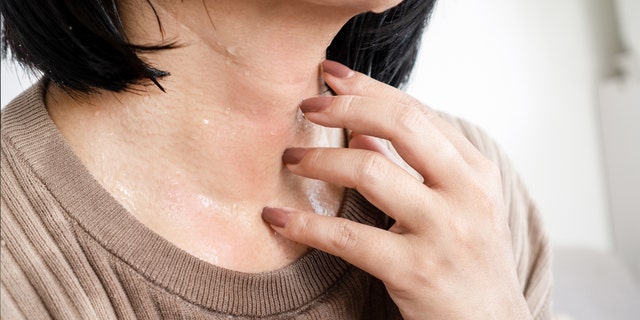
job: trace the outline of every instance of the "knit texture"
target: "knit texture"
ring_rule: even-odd
[[[400,315],[381,282],[338,258],[314,249],[294,263],[276,271],[253,274],[237,272],[212,265],[185,252],[145,227],[123,208],[91,175],[74,154],[50,118],[44,105],[44,92],[48,82],[42,81],[11,102],[2,112],[1,197],[1,289],[1,319],[247,319],[252,318],[287,319],[399,319]],[[527,302],[536,319],[550,319],[551,266],[549,246],[536,209],[506,158],[481,131],[465,122],[445,115],[475,145],[501,168],[518,274]],[[389,219],[354,190],[348,189],[338,215],[361,223],[382,227],[389,225]]]

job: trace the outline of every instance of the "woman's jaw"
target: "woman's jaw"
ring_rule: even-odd
[[[387,10],[392,8],[396,6],[404,0],[305,0],[314,4],[334,7],[339,8],[349,8],[355,10],[356,14],[370,11],[379,13]]]

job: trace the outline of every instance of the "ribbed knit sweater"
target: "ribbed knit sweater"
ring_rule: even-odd
[[[1,319],[240,319],[257,318],[282,319],[399,319],[400,315],[381,282],[337,257],[313,250],[294,263],[276,271],[253,274],[237,272],[212,265],[185,252],[145,227],[121,206],[92,176],[73,152],[47,113],[44,103],[46,81],[42,81],[11,102],[2,112],[1,197]],[[502,171],[504,193],[521,287],[535,319],[549,319],[551,283],[549,246],[536,209],[506,158],[481,131],[465,122],[445,116],[458,128],[490,159],[496,162]],[[389,225],[388,218],[354,190],[347,190],[338,215],[363,223],[383,227]]]

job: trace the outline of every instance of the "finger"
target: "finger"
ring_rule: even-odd
[[[369,150],[380,153],[404,169],[421,182],[424,181],[423,177],[403,160],[392,148],[388,141],[384,141],[374,137],[352,132],[349,142],[349,148],[358,149]]]
[[[431,186],[442,185],[466,174],[469,170],[468,164],[454,145],[430,121],[417,107],[404,105],[396,101],[357,96],[339,96],[335,97],[317,97],[304,100],[300,107],[308,120],[324,126],[337,127],[345,127],[355,132],[389,140],[404,160],[424,177],[426,182]]]
[[[415,227],[409,229],[417,230],[433,223],[438,216],[430,213],[430,208],[440,208],[440,198],[436,192],[430,189],[406,171],[379,153],[366,150],[335,148],[318,148],[308,149],[294,148],[284,151],[283,160],[289,170],[295,174],[310,178],[322,180],[334,184],[356,189],[371,203],[403,225]]]
[[[419,111],[423,112],[436,128],[438,128],[451,142],[468,162],[472,164],[483,158],[479,151],[466,138],[463,134],[447,121],[436,114],[425,106],[418,100],[396,88],[371,78],[363,74],[351,70],[347,67],[334,61],[326,60],[322,63],[324,80],[338,95],[348,95],[365,96],[384,100],[395,101],[401,104],[412,106],[416,106]]]
[[[399,159],[385,144],[381,139],[370,136],[365,135],[354,132],[350,135],[349,148],[356,149],[368,150],[380,153],[395,163],[399,163]]]
[[[402,255],[406,250],[407,243],[402,236],[385,230],[362,224],[342,218],[322,216],[289,208],[264,208],[262,214],[263,219],[280,235],[290,240],[301,243],[339,257],[385,282],[391,279],[394,273],[401,271],[403,267],[401,263],[406,260]]]
[[[329,60],[322,61],[322,74],[325,81],[338,95],[353,95],[368,96],[383,99],[392,99],[402,104],[411,105],[421,105],[420,101],[394,87],[378,81],[361,73],[351,70],[346,66],[337,62]]]

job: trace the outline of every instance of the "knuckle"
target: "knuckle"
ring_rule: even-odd
[[[414,278],[414,274],[416,270],[419,270],[418,267],[407,267],[399,269],[393,272],[389,272],[385,277],[384,281],[388,288],[396,292],[410,292],[412,288],[415,288],[417,283]]]
[[[497,164],[487,159],[485,159],[485,160],[482,164],[482,170],[488,178],[492,178],[490,179],[495,180],[501,181],[501,173],[500,169]]]
[[[430,109],[423,106],[422,105],[421,111],[430,122],[438,121],[439,120],[443,120],[438,113],[431,110]]]
[[[491,188],[488,188],[484,186],[478,186],[475,192],[475,195],[472,203],[473,205],[472,210],[482,215],[480,216],[485,219],[493,217],[498,210],[500,203],[501,198],[498,193]]]
[[[346,96],[341,96],[340,100],[339,98],[340,104],[340,108],[344,110],[344,111],[348,111],[353,108],[356,104],[356,97],[352,95],[344,95]]]
[[[342,219],[335,227],[332,234],[330,236],[331,243],[333,247],[340,251],[347,250],[356,246],[357,238],[357,234],[350,222],[346,220]]]
[[[305,238],[305,237],[309,232],[309,228],[312,227],[308,216],[304,214],[299,215],[295,215],[295,217],[293,220],[294,223],[290,223],[287,225],[293,226],[289,228],[289,232],[297,239]]]
[[[492,187],[488,187],[482,183],[477,182],[470,188],[472,192],[466,200],[466,205],[460,208],[464,214],[450,217],[449,224],[450,233],[455,237],[456,241],[466,248],[469,248],[486,243],[489,236],[494,234],[501,229],[502,224],[505,222],[504,209],[504,201],[501,192]]]
[[[414,285],[418,283],[424,286],[428,286],[433,287],[434,275],[438,274],[442,263],[436,264],[432,259],[430,260],[424,257],[418,257],[414,262],[413,274],[411,283],[407,284],[410,286]]]
[[[334,110],[338,110],[340,114],[347,115],[357,113],[356,107],[358,98],[356,96],[348,95],[343,95],[338,98],[333,100],[336,101],[336,105],[334,106]],[[340,126],[347,127],[347,123],[343,119]]]
[[[492,192],[486,191],[481,196],[478,204],[481,210],[481,211],[485,212],[489,214],[492,214],[496,212],[498,207],[498,202],[495,197],[494,197]]]
[[[357,187],[364,185],[375,185],[379,184],[380,180],[386,175],[388,168],[388,164],[386,159],[381,155],[377,153],[370,153],[365,156],[360,162],[361,164],[356,175],[357,179],[356,184]]]
[[[463,247],[467,249],[470,245],[475,243],[476,238],[474,234],[474,229],[467,222],[460,219],[452,218],[454,219],[450,219],[449,228],[451,233],[454,237],[457,243]]]
[[[424,104],[423,104],[417,99],[411,95],[408,94],[402,91],[398,90],[394,88],[394,89],[398,93],[394,95],[396,100],[397,101],[402,104],[414,107],[418,109],[419,110],[426,110],[426,108]]]
[[[408,107],[404,106],[397,109],[396,112],[396,117],[399,128],[400,128],[406,132],[413,133],[422,131],[425,125],[424,113],[415,107]]]
[[[491,212],[495,212],[501,203],[502,199],[502,176],[500,168],[493,162],[489,160],[484,160],[480,168],[481,173],[479,178],[476,183],[476,188],[478,195],[478,201],[479,207],[485,211]]]
[[[398,266],[398,272],[391,272],[386,280],[393,285],[395,291],[407,291],[409,292],[417,286],[424,287],[432,287],[439,271],[439,266],[437,262],[437,258],[433,255],[426,254],[422,252],[414,252],[411,258],[407,259],[405,263]]]

